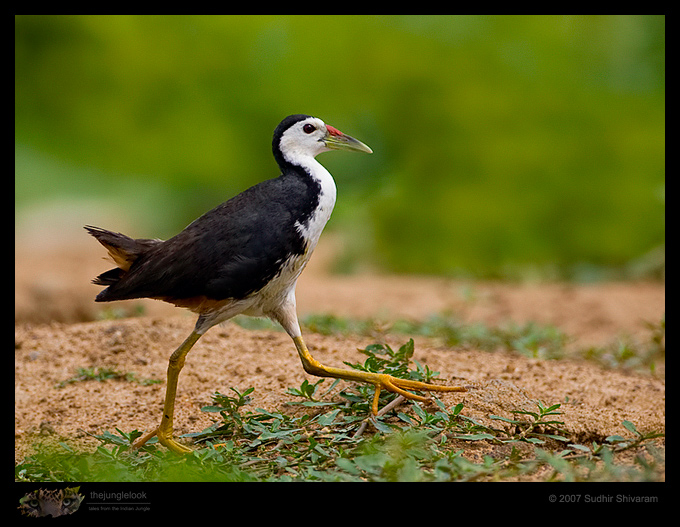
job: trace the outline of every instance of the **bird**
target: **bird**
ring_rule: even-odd
[[[372,409],[374,415],[378,413],[378,399],[381,389],[400,394],[406,398],[423,401],[428,399],[411,391],[467,391],[462,387],[438,385],[397,378],[384,374],[343,369],[323,365],[311,355],[303,339],[296,311],[295,289],[298,278],[307,264],[335,205],[336,187],[333,177],[316,159],[317,154],[331,150],[373,153],[367,145],[310,115],[296,114],[284,118],[275,129],[272,142],[273,156],[280,169],[280,176],[260,182],[205,213],[176,235],[164,241],[157,239],[134,239],[123,234],[88,225],[84,228],[105,247],[116,266],[96,277],[92,282],[105,287],[95,298],[96,303],[139,298],[159,299],[190,310],[199,315],[193,330],[170,356],[167,371],[166,393],[160,424],[137,440],[133,446],[139,448],[156,435],[162,445],[179,454],[193,451],[173,438],[174,409],[179,377],[189,351],[210,328],[239,314],[269,318],[281,325],[293,341],[305,371],[312,375],[373,384],[375,388]]]

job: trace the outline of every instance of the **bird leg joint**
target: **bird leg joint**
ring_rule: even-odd
[[[327,371],[325,367],[311,355],[304,342],[302,337],[294,337],[293,339],[304,369],[309,374],[322,377],[327,376]]]

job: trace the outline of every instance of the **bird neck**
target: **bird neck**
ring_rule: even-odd
[[[299,156],[294,159],[294,163],[290,162],[279,163],[283,175],[292,174],[305,178],[309,178],[319,185],[320,197],[320,201],[324,203],[324,208],[328,208],[332,209],[335,203],[337,190],[334,179],[327,169],[322,165],[313,157],[308,156]]]
[[[336,201],[336,187],[333,178],[326,168],[324,167],[312,156],[307,156],[299,159],[295,165],[289,163],[285,166],[282,165],[282,177],[300,177],[313,184],[316,189],[317,197],[313,212],[306,220],[296,222],[297,228],[307,242],[307,252],[309,256],[314,249],[323,229],[330,217]]]

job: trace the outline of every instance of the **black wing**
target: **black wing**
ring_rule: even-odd
[[[306,243],[296,227],[296,222],[306,223],[318,204],[319,185],[310,179],[288,175],[258,184],[203,215],[174,237],[166,241],[146,245],[128,269],[113,269],[99,277],[108,279],[101,285],[110,285],[97,296],[97,301],[106,301],[148,297],[165,299],[169,301],[202,297],[215,300],[245,297],[259,290],[276,276],[287,259],[304,252]]]

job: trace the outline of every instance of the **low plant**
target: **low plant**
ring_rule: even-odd
[[[379,417],[371,414],[373,386],[333,383],[324,391],[324,379],[311,383],[305,380],[299,387],[288,388],[287,394],[296,399],[278,410],[251,409],[253,389],[231,388],[231,394],[215,393],[203,411],[215,416],[214,423],[203,431],[183,437],[194,440],[195,451],[182,457],[150,441],[137,451],[132,445],[142,432],[117,430],[94,436],[99,444],[93,452],[84,452],[62,441],[57,449],[37,446],[36,452],[14,467],[16,481],[473,481],[490,481],[529,478],[549,480],[601,481],[662,480],[665,465],[663,451],[654,443],[663,433],[640,433],[630,421],[622,423],[629,437],[615,435],[587,445],[571,443],[560,419],[561,405],[535,401],[535,408],[512,411],[512,417],[488,415],[488,425],[466,414],[463,402],[449,407],[435,397],[432,405],[402,399],[391,393],[381,393]],[[395,350],[384,344],[374,344],[361,351],[367,358],[349,367],[428,382],[439,374],[415,362],[413,339]],[[466,444],[495,448],[499,453],[476,459],[467,456]],[[622,465],[616,461],[623,451],[635,451],[634,463]]]

